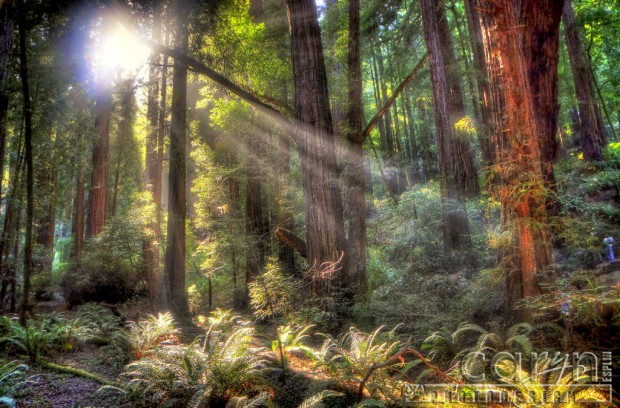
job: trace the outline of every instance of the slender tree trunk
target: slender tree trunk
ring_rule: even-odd
[[[99,75],[96,105],[95,122],[96,136],[93,144],[92,165],[93,165],[89,198],[89,209],[87,231],[88,237],[96,237],[101,233],[105,225],[107,214],[108,180],[109,164],[109,143],[110,121],[112,109],[111,91],[109,83],[110,79],[101,69]]]
[[[9,172],[9,179],[12,180],[10,190],[7,201],[2,233],[0,240],[0,276],[2,276],[2,285],[0,289],[0,303],[3,311],[6,294],[9,286],[14,287],[13,279],[15,279],[14,271],[10,269],[9,255],[14,234],[19,236],[19,224],[16,229],[13,225],[18,212],[19,203],[21,202],[22,182],[23,178],[22,173],[24,161],[23,158],[24,155],[22,141],[22,134],[15,137],[18,141],[16,151],[18,157],[11,156]],[[14,308],[10,310],[14,311]]]
[[[407,124],[409,131],[410,154],[411,166],[411,179],[413,185],[421,180],[420,173],[420,169],[418,156],[419,154],[418,147],[416,139],[416,133],[414,123],[413,113],[409,96],[407,94],[403,99],[404,106],[406,115],[405,116],[407,120]]]
[[[268,243],[266,242],[269,236],[269,225],[268,225],[266,204],[263,192],[263,177],[259,168],[259,139],[250,135],[248,142],[248,157],[246,161],[247,175],[246,206],[246,233],[250,244],[246,256],[246,282],[249,282],[261,273],[265,265],[268,252]]]
[[[469,225],[462,201],[464,196],[472,196],[479,193],[477,174],[466,132],[459,130],[457,123],[466,116],[466,112],[449,30],[443,5],[431,0],[420,0],[423,20],[425,41],[430,55],[430,68],[431,74],[441,181],[441,192],[443,212],[443,230],[445,249],[459,249],[469,244]]]
[[[492,1],[478,0],[483,26],[485,52],[491,74],[490,80],[494,117],[494,141],[498,153],[493,175],[500,183],[493,187],[493,193],[502,206],[502,226],[513,234],[514,249],[505,255],[502,262],[508,274],[506,290],[506,312],[511,318],[515,317],[514,307],[517,300],[541,294],[542,290],[539,284],[543,274],[553,262],[547,211],[547,194],[550,182],[548,176],[554,170],[550,152],[553,147],[557,125],[557,72],[560,16],[563,4],[562,0],[541,2],[537,0],[504,0]]]
[[[10,73],[9,65],[13,43],[13,24],[12,15],[14,8],[14,0],[5,0],[0,3],[0,193],[1,195],[4,173],[4,165],[7,131],[7,115],[9,103],[9,99],[7,87]]]
[[[148,132],[146,140],[144,187],[148,194],[151,202],[155,209],[155,215],[145,228],[143,235],[143,250],[147,279],[149,298],[151,309],[155,310],[159,307],[158,303],[159,285],[159,240],[161,236],[159,219],[160,211],[161,190],[159,192],[159,202],[155,191],[157,183],[161,189],[161,173],[158,175],[159,165],[159,136],[161,128],[161,110],[159,105],[160,91],[160,70],[157,66],[161,60],[159,54],[153,53],[150,58],[149,79],[147,98],[147,110]],[[153,37],[158,40],[161,36],[161,16],[154,22]]]
[[[477,103],[479,115],[479,122],[477,127],[478,139],[480,145],[481,153],[484,163],[488,166],[493,165],[495,152],[491,143],[491,122],[492,114],[490,110],[490,92],[488,75],[484,52],[484,48],[481,27],[479,12],[475,5],[476,0],[465,0],[465,9],[474,59],[473,60],[475,76],[477,87]]]
[[[27,200],[25,243],[24,250],[24,279],[23,296],[20,314],[20,323],[26,326],[26,317],[29,307],[29,300],[31,283],[32,265],[33,228],[34,214],[33,186],[34,182],[33,177],[32,127],[32,115],[28,75],[28,68],[26,42],[25,15],[25,6],[23,0],[18,0],[20,59],[20,74],[22,83],[25,144],[26,178],[26,202]]]
[[[578,102],[578,132],[585,159],[593,161],[603,160],[603,149],[606,143],[602,117],[596,101],[596,94],[589,56],[583,46],[582,37],[576,24],[571,0],[565,0],[562,17],[564,23],[566,40],[575,90]]]
[[[326,75],[319,24],[314,0],[287,0],[291,33],[291,52],[295,91],[295,111],[297,122],[297,134],[299,154],[301,161],[307,231],[308,263],[318,269],[323,262],[334,262],[341,258],[345,249],[343,215],[335,153],[335,146]],[[325,294],[329,289],[329,276],[313,275],[311,289],[316,294]]]
[[[187,95],[187,66],[175,59],[173,74],[170,140],[170,147],[167,238],[165,265],[165,274],[167,281],[167,302],[173,312],[178,318],[185,319],[190,315],[185,283],[185,257],[186,249],[185,245],[186,201],[186,130],[187,122],[186,117]],[[188,50],[188,30],[184,20],[188,10],[187,1],[179,1],[177,5],[175,41],[175,47],[177,51],[185,55]]]
[[[77,263],[79,263],[83,249],[84,243],[84,211],[85,199],[84,182],[85,184],[84,176],[81,164],[78,164],[76,183],[75,211],[74,252],[74,258]]]

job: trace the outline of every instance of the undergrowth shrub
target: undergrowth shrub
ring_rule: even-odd
[[[94,302],[122,303],[136,296],[145,294],[141,236],[136,225],[127,219],[118,216],[110,221],[100,236],[87,242],[79,262],[71,265],[65,275],[61,277],[60,282],[62,291],[69,308],[83,303]]]
[[[261,318],[286,317],[291,314],[298,302],[299,285],[293,277],[283,271],[275,259],[271,259],[266,266],[264,272],[255,278],[249,285],[250,303],[255,314]]]
[[[53,313],[42,319],[30,321],[27,327],[21,326],[18,322],[10,321],[10,327],[4,336],[0,338],[0,344],[5,345],[10,353],[13,352],[22,353],[26,355],[31,363],[37,363],[43,357],[55,352],[65,352],[73,350],[75,347],[77,333],[74,326],[62,316],[57,313]]]
[[[112,313],[109,309],[94,303],[90,303],[80,307],[76,315],[75,323],[80,329],[80,336],[85,342],[98,345],[105,345],[109,343],[113,335],[124,326],[120,318]]]

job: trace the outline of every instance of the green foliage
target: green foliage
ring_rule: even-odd
[[[279,266],[276,260],[272,259],[267,265],[263,273],[255,278],[249,285],[249,289],[251,301],[251,305],[256,315],[261,318],[278,317],[285,317],[291,314],[294,309],[299,288],[298,284],[291,276],[286,274]]]
[[[12,398],[17,389],[26,379],[26,372],[29,368],[28,366],[19,361],[14,361],[6,362],[2,361],[0,368],[0,402],[10,406],[15,406],[15,402]]]
[[[76,316],[75,323],[81,328],[81,335],[87,343],[88,342],[103,345],[108,344],[113,334],[122,328],[122,324],[121,319],[113,314],[109,309],[94,303],[90,303],[80,307]]]
[[[246,395],[258,389],[261,381],[259,370],[265,364],[259,357],[260,350],[252,349],[250,344],[254,330],[245,323],[233,327],[230,332],[214,330],[215,324],[211,326],[202,343],[194,343],[188,346],[176,345],[169,345],[157,348],[146,357],[127,366],[124,376],[130,380],[130,389],[157,406],[183,406],[198,407],[202,406],[223,407],[233,396]]]
[[[276,353],[282,351],[282,357],[284,361],[280,362],[285,369],[288,365],[288,353],[300,353],[311,359],[314,359],[314,350],[305,343],[310,336],[306,334],[314,325],[309,325],[302,328],[298,328],[293,326],[288,325],[286,326],[279,326],[277,330],[278,338],[271,342],[271,350]]]
[[[15,322],[12,323],[8,332],[0,339],[0,343],[8,345],[10,351],[12,349],[27,355],[31,363],[37,363],[44,356],[52,352],[65,351],[71,351],[74,347],[73,343],[75,336],[75,332],[72,326],[63,318],[57,314],[53,314],[40,321],[30,321],[28,326],[24,327]]]
[[[124,302],[139,294],[144,294],[140,272],[142,268],[142,236],[139,227],[129,219],[120,215],[109,221],[103,233],[98,237],[87,243],[79,263],[73,265],[61,280],[61,286],[66,300],[70,307],[89,302],[106,302],[113,303]]]
[[[338,404],[341,404],[344,398],[346,401],[346,396],[342,393],[334,391],[328,390],[324,390],[304,400],[298,408],[328,408],[338,406]]]
[[[112,334],[110,347],[119,351],[124,361],[138,360],[153,353],[164,344],[174,344],[179,342],[177,336],[178,330],[174,328],[174,319],[170,313],[156,315],[149,315],[144,319],[137,322],[133,322],[129,324],[129,330],[114,331]]]
[[[383,332],[383,325],[370,333],[364,333],[352,327],[337,340],[328,335],[320,350],[314,353],[319,366],[323,366],[340,382],[351,384],[358,388],[367,374],[372,374],[369,380],[365,384],[364,389],[374,398],[383,398],[394,395],[395,380],[419,363],[419,359],[410,363],[400,362],[389,366],[389,373],[387,367],[382,368],[381,364],[386,362],[403,348],[404,344],[400,341],[395,339],[397,327],[388,332]]]
[[[467,202],[467,213],[470,223],[471,248],[460,251],[445,251],[441,232],[442,218],[439,185],[434,183],[417,186],[401,195],[398,206],[394,207],[387,201],[375,201],[376,215],[369,220],[368,272],[370,288],[365,302],[358,302],[354,307],[355,320],[368,325],[365,329],[381,324],[404,324],[404,330],[416,335],[423,336],[444,326],[457,325],[463,320],[493,320],[501,309],[503,300],[503,280],[493,282],[480,270],[489,270],[497,265],[497,251],[489,246],[493,239],[493,223],[498,212],[494,202],[484,197]]]

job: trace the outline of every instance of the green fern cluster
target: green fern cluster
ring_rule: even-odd
[[[80,335],[85,342],[101,345],[105,345],[109,343],[113,335],[122,328],[122,324],[121,319],[113,314],[109,309],[94,303],[91,303],[81,306],[76,315],[75,323],[80,329]]]
[[[128,365],[123,376],[129,380],[129,390],[141,398],[149,401],[150,406],[224,407],[234,396],[247,395],[259,390],[261,382],[260,370],[266,363],[259,357],[261,350],[250,348],[254,329],[246,322],[235,323],[232,327],[227,326],[233,317],[220,311],[218,315],[212,316],[212,324],[203,339],[187,346],[177,344],[157,346],[145,357]]]
[[[396,330],[398,326],[387,332],[382,331],[385,327],[381,326],[373,332],[365,333],[353,327],[338,339],[325,335],[326,339],[320,349],[315,351],[314,356],[320,366],[326,367],[333,377],[356,393],[364,380],[364,388],[372,398],[392,399],[396,400],[395,392],[400,380],[413,366],[419,364],[418,360],[411,362],[404,361],[384,367],[382,365],[401,350],[405,345],[400,341],[396,339]]]
[[[31,321],[27,327],[23,327],[16,322],[8,321],[9,326],[5,335],[0,338],[0,343],[8,348],[8,352],[16,351],[27,355],[31,363],[36,363],[44,356],[53,352],[66,351],[70,351],[74,349],[76,341],[76,329],[71,322],[67,321],[63,316],[57,313],[52,313],[41,320],[35,321]]]
[[[0,366],[0,405],[3,404],[15,407],[15,402],[12,397],[18,388],[26,379],[26,371],[28,370],[28,366],[18,361],[13,361],[9,362],[4,362]]]
[[[123,360],[126,362],[139,359],[151,355],[158,348],[165,344],[175,344],[179,343],[178,335],[178,330],[174,328],[174,319],[170,313],[156,315],[149,315],[144,319],[137,322],[131,322],[129,325],[129,330],[117,330],[112,333],[110,347],[120,352]]]

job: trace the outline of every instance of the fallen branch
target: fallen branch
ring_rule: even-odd
[[[206,65],[182,53],[149,40],[144,40],[145,44],[155,52],[172,58],[181,63],[186,65],[191,71],[202,74],[224,87],[245,101],[258,110],[266,114],[275,120],[293,135],[295,135],[293,128],[293,122],[284,114],[275,108],[264,102],[253,93],[248,91]]]
[[[450,376],[432,364],[423,356],[416,350],[410,347],[405,354],[412,354],[416,357],[421,360],[423,364],[433,371],[433,372],[444,380],[453,383],[460,385],[464,385],[464,383],[457,379]]]
[[[380,120],[393,104],[397,98],[403,92],[404,88],[416,78],[419,72],[424,66],[428,59],[428,51],[418,63],[414,68],[412,72],[406,77],[396,89],[384,105],[376,114],[371,120],[366,127],[362,133],[361,138],[362,143],[366,139],[377,124],[379,120]]]
[[[278,227],[274,232],[276,237],[284,244],[292,248],[299,253],[302,257],[307,258],[307,246],[305,241],[296,235],[292,232],[282,227]]]
[[[409,339],[403,348],[396,354],[392,356],[387,360],[383,363],[377,364],[373,363],[364,377],[360,383],[358,390],[357,398],[357,402],[361,402],[366,383],[367,383],[371,376],[376,370],[388,367],[396,364],[401,363],[401,358],[409,349],[411,342],[411,337]]]
[[[104,378],[95,374],[76,368],[57,364],[41,359],[37,363],[44,368],[54,371],[81,377],[92,380],[104,385],[113,386],[119,386],[116,382],[111,381]]]

